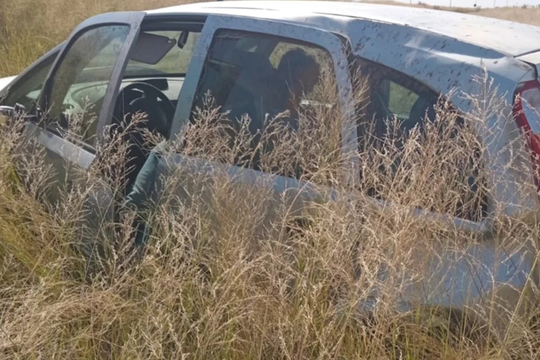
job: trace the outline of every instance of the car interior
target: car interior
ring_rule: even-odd
[[[145,129],[156,135],[168,138],[177,104],[177,101],[194,48],[200,34],[200,25],[189,26],[184,24],[181,28],[177,27],[153,29],[147,28],[142,30],[133,48],[120,87],[120,91],[115,101],[110,131],[132,129],[124,132],[124,139],[128,145],[128,152],[126,156],[126,169],[129,169],[126,180],[125,191],[129,190],[151,149],[151,145],[146,144]],[[59,120],[60,125],[67,129],[69,125],[69,117],[73,114],[81,113],[86,117],[85,110],[91,108],[100,109],[103,102],[111,70],[100,66],[87,66],[77,78],[75,85],[71,87],[64,101],[64,110]],[[97,130],[97,116],[88,117],[89,126],[82,137],[84,144],[91,149],[92,140]],[[132,123],[134,119],[140,119],[136,124]],[[146,114],[143,118],[136,114]]]

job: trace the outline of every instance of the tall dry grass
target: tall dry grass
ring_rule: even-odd
[[[510,8],[483,9],[477,14],[480,15],[500,19],[524,23],[537,26],[540,26],[540,8],[531,8],[527,9],[521,8],[514,7]]]
[[[411,4],[392,0],[368,0],[367,2],[373,3],[400,6],[407,6],[428,8],[438,10],[450,11],[475,15],[490,17],[498,19],[523,23],[538,26],[540,26],[540,8],[534,7],[500,7],[496,8],[466,7],[454,7],[434,5],[430,5],[420,1]]]
[[[492,175],[469,154],[484,152],[473,128],[503,106],[495,92],[472,94],[471,100],[478,108],[463,122],[443,101],[438,105],[436,118],[421,129],[402,134],[396,121],[388,122],[387,137],[377,136],[368,119],[347,119],[334,109],[322,107],[299,111],[298,130],[292,133],[286,113],[270,118],[256,142],[248,129],[249,117],[231,123],[210,97],[178,140],[165,145],[162,157],[171,170],[159,178],[164,191],[148,200],[146,209],[138,213],[128,206],[116,217],[111,207],[120,208],[126,149],[125,136],[147,120],[142,116],[109,132],[109,143],[97,150],[99,161],[88,175],[69,168],[74,180],[71,187],[58,190],[60,204],[44,200],[59,183],[50,184],[54,171],[44,163],[44,153],[23,140],[16,128],[2,128],[0,159],[0,343],[1,358],[148,359],[450,359],[537,358],[538,354],[537,310],[524,292],[514,298],[524,306],[498,306],[500,294],[492,294],[482,306],[456,310],[416,307],[399,312],[402,298],[413,289],[423,288],[427,298],[441,291],[440,276],[429,267],[463,255],[469,245],[485,240],[453,227],[411,216],[411,205],[457,215],[477,211],[483,193],[490,193],[489,185],[473,192],[466,184],[468,169],[478,179]],[[539,226],[510,219],[486,240],[503,252],[529,244],[535,249]],[[340,143],[341,126],[359,120],[365,147],[343,154]],[[248,168],[255,167],[273,174],[298,176],[301,183],[278,195],[274,190],[275,176],[259,177],[252,183],[240,181],[253,175]],[[318,87],[317,101],[336,103],[335,86]],[[134,223],[146,224],[149,235],[145,247],[137,247]],[[351,162],[355,158],[362,174],[360,183],[350,183]],[[405,207],[383,208],[373,205],[373,195]],[[247,169],[230,174],[223,165],[234,161]],[[209,177],[188,172],[195,167],[215,170]],[[362,79],[356,85],[359,109],[363,103]],[[68,136],[80,136],[75,120]],[[153,134],[146,134],[151,146],[161,140]],[[481,81],[478,87],[489,90],[491,84]],[[185,156],[182,166],[177,166],[178,154]],[[14,181],[14,168],[22,181]]]
[[[69,34],[77,24],[90,16],[106,12],[130,10],[148,10],[146,9],[182,4],[183,0],[158,0],[150,2],[143,0],[128,1],[124,0],[77,0],[73,1],[59,0],[2,0],[0,4],[0,76],[7,76],[17,74],[47,51],[66,39]]]

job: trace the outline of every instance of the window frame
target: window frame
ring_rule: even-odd
[[[208,54],[211,45],[217,32],[221,30],[239,31],[279,37],[285,40],[290,39],[308,44],[322,49],[329,53],[332,59],[337,82],[340,108],[344,118],[342,130],[342,152],[347,153],[356,148],[357,143],[355,132],[356,127],[355,122],[351,75],[349,71],[348,48],[341,36],[327,31],[303,25],[293,24],[274,20],[258,19],[226,15],[209,15],[207,19],[194,53],[179,99],[170,135],[173,139],[181,133],[183,127],[189,122],[195,97],[198,91],[198,86]],[[354,181],[354,174],[346,174],[348,183]],[[353,158],[352,162],[357,163]]]

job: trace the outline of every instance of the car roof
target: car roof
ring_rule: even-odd
[[[149,13],[158,14],[186,13],[239,15],[252,17],[304,22],[306,18],[339,18],[340,22],[324,21],[310,21],[310,26],[316,26],[329,31],[343,32],[343,25],[360,20],[422,30],[483,48],[493,50],[503,55],[518,56],[540,50],[540,27],[528,25],[485,17],[454,12],[411,7],[353,2],[301,1],[216,1],[175,6],[151,11]]]

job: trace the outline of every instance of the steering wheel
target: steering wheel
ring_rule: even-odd
[[[131,114],[131,118],[136,112],[143,112],[147,114],[146,128],[151,131],[155,131],[167,138],[168,136],[175,110],[174,106],[167,96],[160,90],[156,87],[150,84],[142,82],[135,82],[124,87],[119,93],[115,107],[114,116],[117,122],[121,122],[126,114]]]
[[[129,85],[122,89],[117,98],[113,115],[113,122],[115,126],[120,126],[124,121],[128,125],[134,120],[134,115],[138,112],[143,112],[147,114],[146,121],[132,130],[122,135],[125,142],[128,146],[125,158],[125,169],[132,169],[126,174],[124,190],[128,192],[136,178],[138,173],[144,164],[151,150],[151,149],[146,143],[142,129],[146,129],[155,134],[156,133],[168,138],[171,125],[175,110],[174,106],[164,93],[154,86],[147,83],[137,82]]]

